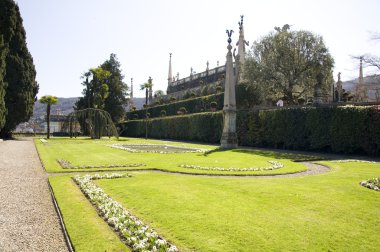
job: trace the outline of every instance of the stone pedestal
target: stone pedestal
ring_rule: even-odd
[[[236,130],[236,111],[224,111],[224,124],[223,131],[221,139],[221,148],[224,149],[228,149],[237,148],[238,144]]]

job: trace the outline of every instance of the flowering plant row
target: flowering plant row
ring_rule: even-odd
[[[88,197],[90,201],[98,210],[99,215],[104,218],[109,225],[113,227],[132,249],[134,251],[165,251],[174,252],[179,250],[175,246],[159,236],[153,229],[151,229],[140,220],[123,208],[121,204],[114,200],[95,184],[91,181],[97,179],[103,179],[126,178],[132,176],[128,174],[125,175],[113,173],[111,174],[100,175],[98,174],[81,176],[77,175],[73,178],[76,183],[84,194]]]
[[[177,153],[194,153],[196,152],[203,153],[207,150],[192,148],[187,148],[186,146],[186,150],[181,148],[181,147],[165,145],[146,144],[138,145],[137,144],[133,145],[127,145],[129,146],[118,144],[114,144],[112,145],[108,145],[109,147],[128,151],[128,152],[137,153],[147,152],[152,153],[168,154]],[[147,150],[140,150],[132,148],[135,146],[136,147],[152,147],[165,148],[178,149],[178,151],[171,151],[153,150],[155,149]]]
[[[238,172],[251,171],[256,171],[273,170],[278,169],[283,167],[285,166],[281,163],[277,161],[267,161],[272,165],[268,167],[258,167],[240,168],[236,168],[230,167],[232,168],[211,167],[207,167],[192,165],[183,164],[178,167],[186,168],[202,170],[224,171],[234,171]]]
[[[114,164],[104,165],[92,166],[88,165],[84,166],[76,166],[72,165],[69,161],[62,159],[58,159],[57,161],[63,169],[80,169],[99,168],[110,168],[129,167],[136,167],[145,166],[145,164],[137,164],[139,163],[133,164],[135,163],[127,164]]]
[[[378,163],[374,161],[361,160],[351,159],[347,159],[345,160],[336,160],[332,162],[339,163],[346,163],[351,162],[366,163]]]
[[[361,185],[368,188],[372,189],[376,191],[380,191],[380,179],[378,178],[375,178],[371,179],[365,180],[361,182],[360,181],[360,185]]]

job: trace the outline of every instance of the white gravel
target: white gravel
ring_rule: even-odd
[[[25,139],[21,140],[0,141],[0,251],[68,251],[55,209],[53,204],[48,185],[47,176],[42,167],[37,154],[34,144],[31,139]]]

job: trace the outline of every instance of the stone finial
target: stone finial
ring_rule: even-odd
[[[342,81],[341,80],[341,72],[339,72],[338,75],[338,82]]]
[[[226,30],[226,32],[228,36],[228,40],[227,40],[229,45],[230,45],[232,40],[231,41],[231,36],[233,32],[233,30]]]
[[[240,15],[241,19],[241,20],[242,21],[238,22],[239,26],[239,30],[242,30],[243,26],[243,21],[244,15]]]
[[[206,71],[210,70],[209,69],[209,61],[207,61],[206,64]]]

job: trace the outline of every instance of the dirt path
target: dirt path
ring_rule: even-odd
[[[0,251],[68,251],[58,217],[53,205],[47,181],[47,176],[44,171],[39,160],[34,144],[31,139],[22,140],[2,141],[0,143]]]

